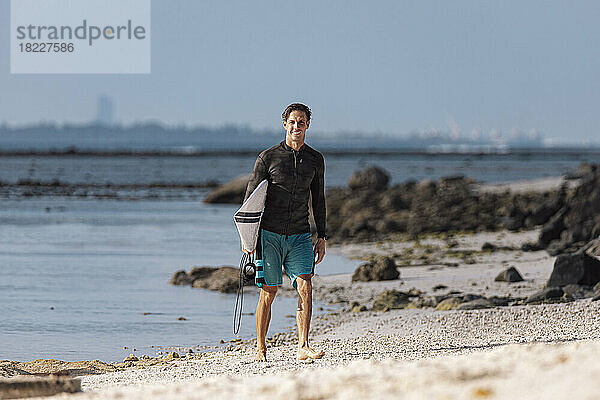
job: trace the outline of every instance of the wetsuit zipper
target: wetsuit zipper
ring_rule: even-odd
[[[298,176],[297,165],[297,154],[298,152],[292,149],[293,154],[294,158],[294,183],[292,191],[292,194],[290,198],[288,209],[288,222],[286,228],[286,240],[289,235],[289,227],[291,222],[292,214],[292,202],[295,195],[295,191],[296,189]]]

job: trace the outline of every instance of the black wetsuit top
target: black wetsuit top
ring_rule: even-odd
[[[310,232],[309,217],[309,197],[312,193],[312,206],[318,237],[326,238],[326,211],[324,187],[324,159],[321,153],[305,144],[297,151],[289,147],[283,140],[281,143],[261,152],[257,159],[246,190],[245,199],[251,194],[261,181],[265,179],[269,182],[264,213],[261,222],[261,228],[273,232],[284,235],[290,235]]]

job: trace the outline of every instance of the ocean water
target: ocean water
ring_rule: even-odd
[[[250,174],[257,155],[178,157],[160,157],[154,156],[130,157],[74,156],[8,156],[0,157],[0,182],[15,183],[20,179],[37,180],[44,182],[58,181],[69,183],[80,183],[145,184],[158,182],[179,183],[215,181],[224,182],[243,174]],[[489,182],[500,182],[560,175],[575,170],[581,162],[600,162],[600,153],[551,152],[547,153],[497,154],[482,155],[462,154],[367,154],[361,155],[325,154],[326,164],[326,185],[331,186],[345,185],[352,172],[375,164],[389,171],[393,184],[407,180],[436,179],[441,177],[462,175]]]
[[[0,322],[0,359],[28,360],[38,358],[55,358],[67,360],[95,359],[118,361],[131,352],[121,347],[137,348],[139,354],[155,354],[157,346],[216,345],[220,339],[233,339],[232,320],[235,295],[169,285],[168,281],[175,271],[201,265],[239,265],[239,240],[231,216],[237,207],[230,205],[208,205],[195,201],[130,201],[58,198],[36,198],[20,200],[5,200],[0,215],[0,303],[3,307]],[[296,299],[276,297],[270,333],[282,330],[296,322],[285,316],[295,314]],[[329,253],[326,261],[317,266],[317,272],[326,274],[352,271],[357,263]],[[256,287],[245,287],[244,313],[253,313],[258,297]],[[247,339],[254,333],[254,316],[244,315],[239,335]]]
[[[216,345],[220,339],[231,340],[234,295],[169,285],[168,280],[175,271],[199,265],[237,265],[240,257],[239,240],[232,219],[235,205],[207,205],[198,200],[208,192],[198,189],[192,197],[181,196],[168,200],[141,199],[132,201],[105,199],[42,196],[38,197],[0,198],[0,359],[29,360],[36,358],[119,360],[136,348],[136,353],[153,355],[160,346]],[[217,157],[74,157],[0,157],[0,181],[12,183],[25,179],[74,183],[127,183],[224,181],[251,170],[255,156]],[[334,156],[327,157],[327,186],[344,185],[353,170],[379,164],[390,172],[393,182],[453,175],[470,176],[482,181],[496,182],[552,176],[574,171],[581,161],[599,162],[594,155],[556,154],[552,155],[488,155]],[[296,299],[277,297],[270,334],[295,324],[294,318],[285,317],[295,313]],[[332,274],[353,271],[358,263],[329,252],[324,262],[317,267],[317,274]],[[244,313],[253,313],[257,300],[257,289],[246,287]],[[254,316],[244,315],[240,337],[253,337]]]

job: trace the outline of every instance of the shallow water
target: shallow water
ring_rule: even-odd
[[[221,338],[228,340],[232,337],[232,318],[235,296],[187,287],[175,287],[166,283],[177,269],[189,269],[195,265],[237,265],[239,261],[239,240],[231,218],[235,206],[203,204],[199,202],[176,202],[52,199],[31,199],[16,201],[4,201],[0,216],[0,302],[3,310],[0,322],[0,359],[26,360],[39,358],[120,360],[131,351],[121,347],[137,348],[139,354],[154,354],[155,350],[149,346],[175,346],[216,345]],[[285,315],[295,314],[296,300],[278,296],[275,302],[271,332],[280,331],[296,322]],[[331,253],[317,268],[321,273],[335,273],[353,270],[357,265]],[[243,312],[252,313],[257,302],[256,287],[246,287]],[[240,337],[250,337],[254,331],[254,316],[244,315]],[[187,321],[178,321],[177,317],[185,317]]]

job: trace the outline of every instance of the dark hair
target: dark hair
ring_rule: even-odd
[[[290,114],[294,111],[299,111],[304,112],[307,118],[307,121],[310,121],[311,117],[311,111],[309,107],[303,104],[299,103],[295,103],[288,105],[282,114],[282,118],[285,123],[289,117]]]

